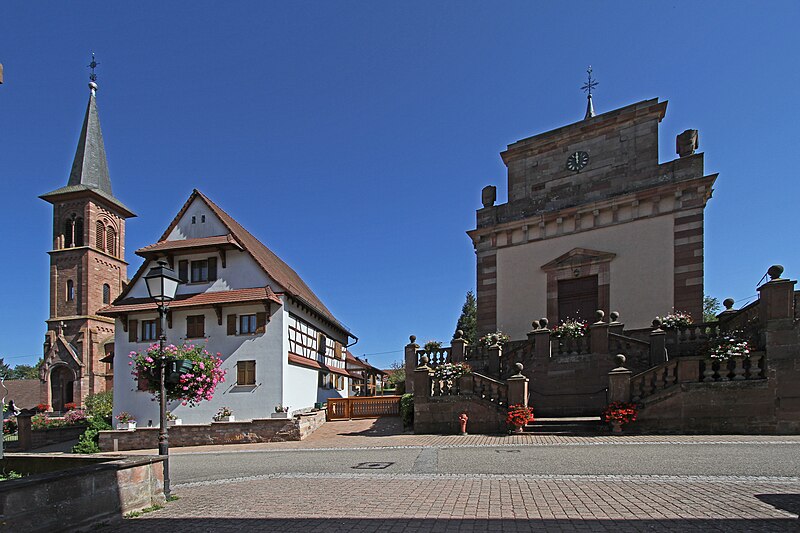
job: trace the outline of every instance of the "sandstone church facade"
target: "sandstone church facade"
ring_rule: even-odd
[[[697,132],[690,129],[677,136],[678,159],[659,164],[658,129],[668,104],[653,98],[595,116],[591,103],[584,120],[513,143],[500,155],[508,169],[508,203],[495,205],[496,187],[483,188],[483,207],[477,211],[477,227],[469,232],[477,257],[478,335],[501,330],[515,339],[524,338],[534,320],[545,317],[554,325],[568,317],[592,322],[596,310],[621,312],[628,328],[646,328],[654,318],[675,310],[688,312],[698,321],[702,320],[704,211],[717,175],[704,173],[703,153],[697,153]]]
[[[50,256],[50,302],[44,346],[44,363],[40,369],[41,399],[56,411],[63,411],[68,403],[82,404],[87,395],[111,390],[113,381],[112,359],[114,334],[114,321],[97,313],[99,309],[109,304],[121,293],[127,282],[127,264],[125,260],[125,220],[136,215],[113,195],[96,101],[97,84],[91,82],[90,95],[71,171],[66,185],[40,197],[53,205],[52,249],[48,252]]]

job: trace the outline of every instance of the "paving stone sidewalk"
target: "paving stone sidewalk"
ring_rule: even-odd
[[[308,532],[364,532],[537,531],[729,531],[800,531],[800,482],[795,478],[737,478],[690,476],[654,476],[395,474],[361,473],[277,474],[175,485],[175,493],[181,497],[160,510],[127,520],[113,531],[172,532],[238,532],[253,531]],[[423,435],[403,434],[396,419],[329,422],[303,442],[176,448],[170,453],[212,453],[242,451],[400,447],[606,445],[661,443],[694,444],[723,442],[747,444],[771,442],[800,443],[799,436],[600,436],[596,437],[445,435]],[[731,458],[720,457],[721,466]]]

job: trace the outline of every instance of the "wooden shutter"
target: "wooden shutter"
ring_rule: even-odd
[[[267,316],[266,312],[260,312],[256,314],[256,333],[261,334],[265,333],[266,324],[267,320],[266,318]]]
[[[236,335],[237,321],[237,314],[228,314],[227,317],[227,335]]]
[[[236,383],[239,385],[243,385],[246,384],[246,370],[245,365],[238,361],[237,366],[237,379]]]
[[[342,345],[339,341],[335,341],[335,357],[339,359],[345,359],[344,354],[342,349]]]
[[[128,328],[129,342],[137,342],[138,320],[130,319],[128,322]]]
[[[208,282],[213,281],[217,279],[217,257],[208,257]]]
[[[180,260],[178,263],[179,277],[183,283],[188,283],[188,260]]]

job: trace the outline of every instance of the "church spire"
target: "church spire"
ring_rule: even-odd
[[[586,70],[588,77],[587,82],[580,88],[585,92],[587,92],[587,106],[585,115],[584,120],[594,117],[595,115],[592,98],[592,92],[593,88],[597,86],[598,82],[592,78],[592,68],[590,64]]]
[[[89,83],[90,95],[76,152],[67,186],[84,186],[98,189],[108,195],[112,195],[111,185],[96,100],[96,92],[98,88],[96,83],[97,77],[94,71],[98,64],[92,53],[92,62],[88,65],[92,70]]]
[[[66,186],[41,196],[46,201],[53,201],[56,196],[83,191],[94,193],[106,199],[122,209],[126,216],[135,216],[128,208],[113,196],[106,155],[100,123],[96,100],[96,94],[98,90],[97,77],[95,69],[99,64],[92,53],[92,61],[88,66],[91,70],[89,86],[90,91],[89,98],[72,166]]]

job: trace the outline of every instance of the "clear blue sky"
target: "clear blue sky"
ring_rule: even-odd
[[[770,263],[783,263],[790,278],[800,277],[800,253],[797,246],[800,97],[799,2],[232,2],[138,2],[135,9],[118,3],[76,2],[4,2],[0,10],[0,59],[5,69],[5,84],[0,86],[0,175],[3,186],[0,278],[4,281],[0,354],[11,364],[32,363],[40,356],[48,311],[48,254],[51,243],[51,206],[36,196],[66,184],[88,95],[86,85],[91,51],[97,52],[100,114],[115,195],[140,216],[128,221],[126,258],[131,276],[142,261],[132,251],[155,241],[194,187],[204,192],[295,268],[336,315],[361,338],[353,353],[367,355],[378,366],[400,358],[409,334],[449,341],[466,292],[475,285],[475,255],[465,231],[473,228],[482,186],[495,183],[501,203],[506,199],[506,174],[498,153],[515,140],[582,119],[586,100],[579,88],[590,63],[600,84],[594,98],[599,113],[652,97],[670,101],[661,129],[661,161],[674,158],[674,136],[687,128],[698,128],[707,171],[720,174],[706,217],[706,293],[718,297],[748,298]]]

